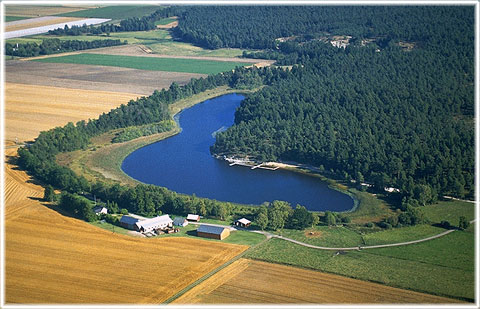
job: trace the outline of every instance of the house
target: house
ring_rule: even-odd
[[[198,222],[200,221],[200,217],[199,215],[189,214],[188,213],[187,220],[189,221]]]
[[[140,232],[145,233],[157,230],[158,229],[162,229],[169,228],[173,227],[173,220],[168,216],[170,215],[161,215],[163,216],[158,216],[153,218],[135,222],[135,229]]]
[[[176,217],[173,221],[173,225],[176,226],[180,226],[184,227],[188,225],[188,221],[185,218],[181,217]]]
[[[207,225],[200,225],[200,226],[197,230],[197,236],[208,238],[223,240],[224,239],[230,235],[230,229],[227,227],[223,227]]]
[[[139,219],[125,215],[123,215],[119,222],[121,226],[127,229],[134,230],[135,228],[135,222],[136,224],[139,220]]]
[[[93,210],[97,216],[98,215],[103,214],[107,214],[108,212],[107,208],[106,208],[102,206],[98,206],[94,208],[93,209]]]
[[[236,220],[234,223],[234,225],[245,228],[251,225],[251,221],[245,218],[243,218]]]

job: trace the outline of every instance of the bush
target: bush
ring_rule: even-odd
[[[124,215],[128,215],[128,210],[124,208],[123,207],[120,211],[121,214]]]
[[[371,222],[369,222],[365,224],[366,227],[371,228],[375,225]]]
[[[449,229],[451,228],[451,225],[449,221],[444,220],[442,221],[441,221],[440,225],[442,228]]]

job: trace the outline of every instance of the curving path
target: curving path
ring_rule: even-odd
[[[256,231],[251,231],[244,229],[239,229],[251,232],[263,234],[268,238],[266,239],[272,238],[276,238],[291,242],[300,245],[311,248],[323,250],[349,251],[354,250],[371,249],[378,248],[393,247],[402,246],[406,245],[419,243],[442,237],[452,232],[456,231],[456,229],[451,229],[435,235],[428,237],[422,239],[404,242],[389,244],[376,245],[366,246],[346,247],[342,248],[338,247],[326,247],[313,245],[282,236],[274,234],[268,232],[255,230]],[[469,223],[472,224],[477,220],[471,220]]]

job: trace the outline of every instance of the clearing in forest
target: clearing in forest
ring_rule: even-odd
[[[425,303],[451,303],[456,301],[450,299],[386,286],[378,284],[300,268],[245,259],[240,259],[230,265],[177,299],[174,303],[179,304],[213,303],[230,304],[259,303],[306,303],[329,304],[354,304]]]

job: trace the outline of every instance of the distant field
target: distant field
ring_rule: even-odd
[[[79,54],[66,56],[54,57],[32,60],[34,61],[56,63],[70,63],[108,66],[132,68],[136,69],[156,71],[183,72],[205,74],[215,74],[221,72],[233,70],[236,66],[244,66],[249,64],[240,62],[231,62],[203,60],[176,58],[178,59],[165,58],[143,57],[111,55],[95,54],[85,54]]]
[[[54,5],[11,5],[7,4],[5,7],[5,15],[10,16],[34,17],[45,16],[60,14],[64,13],[77,11],[84,10],[91,6],[83,6],[79,7],[75,6],[70,6],[64,5],[66,6]]]
[[[5,139],[12,142],[16,137],[20,141],[25,141],[34,139],[43,130],[47,130],[56,126],[64,125],[70,121],[75,122],[84,119],[95,118],[103,112],[106,112],[139,96],[138,94],[124,93],[117,93],[102,91],[93,91],[53,87],[6,83],[5,88]]]
[[[362,237],[357,233],[344,227],[315,226],[317,227],[301,230],[297,230],[285,229],[278,233],[280,235],[314,245],[332,247],[355,247],[362,244]]]
[[[4,16],[5,20],[5,22],[17,21],[18,20],[28,19],[30,17],[20,16]]]
[[[360,251],[350,251],[337,255],[336,252],[312,249],[278,239],[273,239],[247,252],[246,257],[267,261],[313,269],[341,275],[363,280],[373,281],[395,287],[443,296],[452,297],[472,301],[474,297],[474,234],[466,232],[454,232],[438,239],[422,243],[395,248],[375,249],[367,249]]]
[[[436,204],[424,206],[422,209],[424,210],[427,217],[434,223],[439,223],[443,220],[447,220],[454,226],[458,226],[460,216],[465,216],[468,221],[475,219],[475,203],[464,202],[460,201],[452,200],[446,201],[440,201]]]
[[[244,259],[240,259],[197,286],[173,302],[175,304],[246,304],[250,303],[259,304],[299,304],[303,303],[322,304],[390,304],[413,303],[419,304],[440,303],[448,303],[455,302],[449,299],[411,291],[394,288],[374,283],[362,281],[325,273],[282,265]]]
[[[161,6],[148,6],[142,5],[120,6],[113,5],[111,6],[107,6],[89,9],[80,11],[63,13],[57,14],[58,16],[75,17],[103,18],[106,18],[114,20],[130,18],[136,17],[139,18],[150,14],[161,8]]]
[[[177,20],[176,18],[166,18],[159,20],[155,22],[155,25],[166,25],[173,22]]]
[[[81,20],[77,18],[65,17],[52,17],[48,16],[48,17],[33,18],[21,20],[21,21],[12,25],[5,25],[5,32],[21,30],[32,28],[40,27],[57,24],[63,23],[67,23],[72,21]]]

